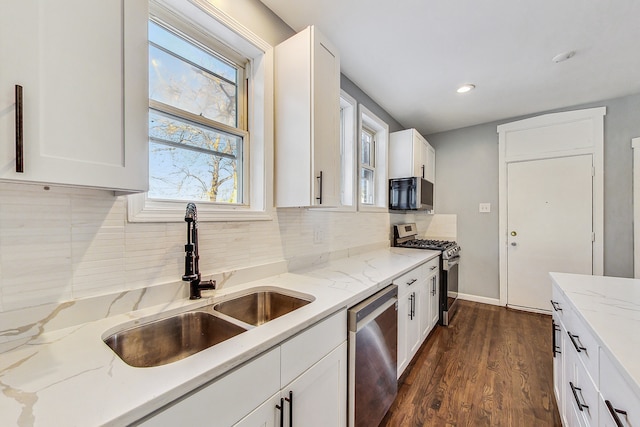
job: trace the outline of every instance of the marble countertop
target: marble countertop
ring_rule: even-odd
[[[591,330],[602,348],[618,366],[621,373],[626,373],[627,381],[630,387],[635,390],[636,394],[640,399],[640,280],[636,279],[583,275],[563,273],[550,273],[552,279],[575,308],[577,314]]]
[[[74,426],[121,425],[130,423],[174,400],[189,391],[208,382],[279,343],[334,312],[349,307],[386,286],[395,278],[422,263],[439,255],[437,251],[385,248],[327,262],[314,266],[245,283],[214,291],[203,291],[202,301],[183,299],[39,334],[0,354],[0,425]],[[153,368],[135,368],[126,364],[104,344],[103,339],[112,332],[239,295],[257,287],[278,287],[289,291],[313,296],[314,301],[297,310],[177,362]]]

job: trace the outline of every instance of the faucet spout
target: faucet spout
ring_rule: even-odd
[[[181,280],[190,282],[190,299],[201,299],[201,290],[206,289],[215,289],[217,283],[212,279],[201,283],[201,275],[199,271],[198,237],[197,222],[197,209],[195,203],[188,203],[186,208],[185,221],[187,224],[187,242],[185,245],[185,272]]]

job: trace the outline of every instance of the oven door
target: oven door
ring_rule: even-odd
[[[441,310],[440,323],[445,326],[449,324],[457,308],[458,288],[458,272],[460,256],[455,257],[447,260],[443,260],[443,264],[441,284]]]

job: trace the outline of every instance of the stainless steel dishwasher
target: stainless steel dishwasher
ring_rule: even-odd
[[[349,426],[378,426],[397,395],[397,301],[398,289],[396,285],[390,285],[348,310],[349,346],[348,382],[349,386]]]

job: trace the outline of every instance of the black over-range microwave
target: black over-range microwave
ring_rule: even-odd
[[[420,177],[410,177],[406,178],[397,178],[389,180],[389,210],[433,210],[434,184]]]

